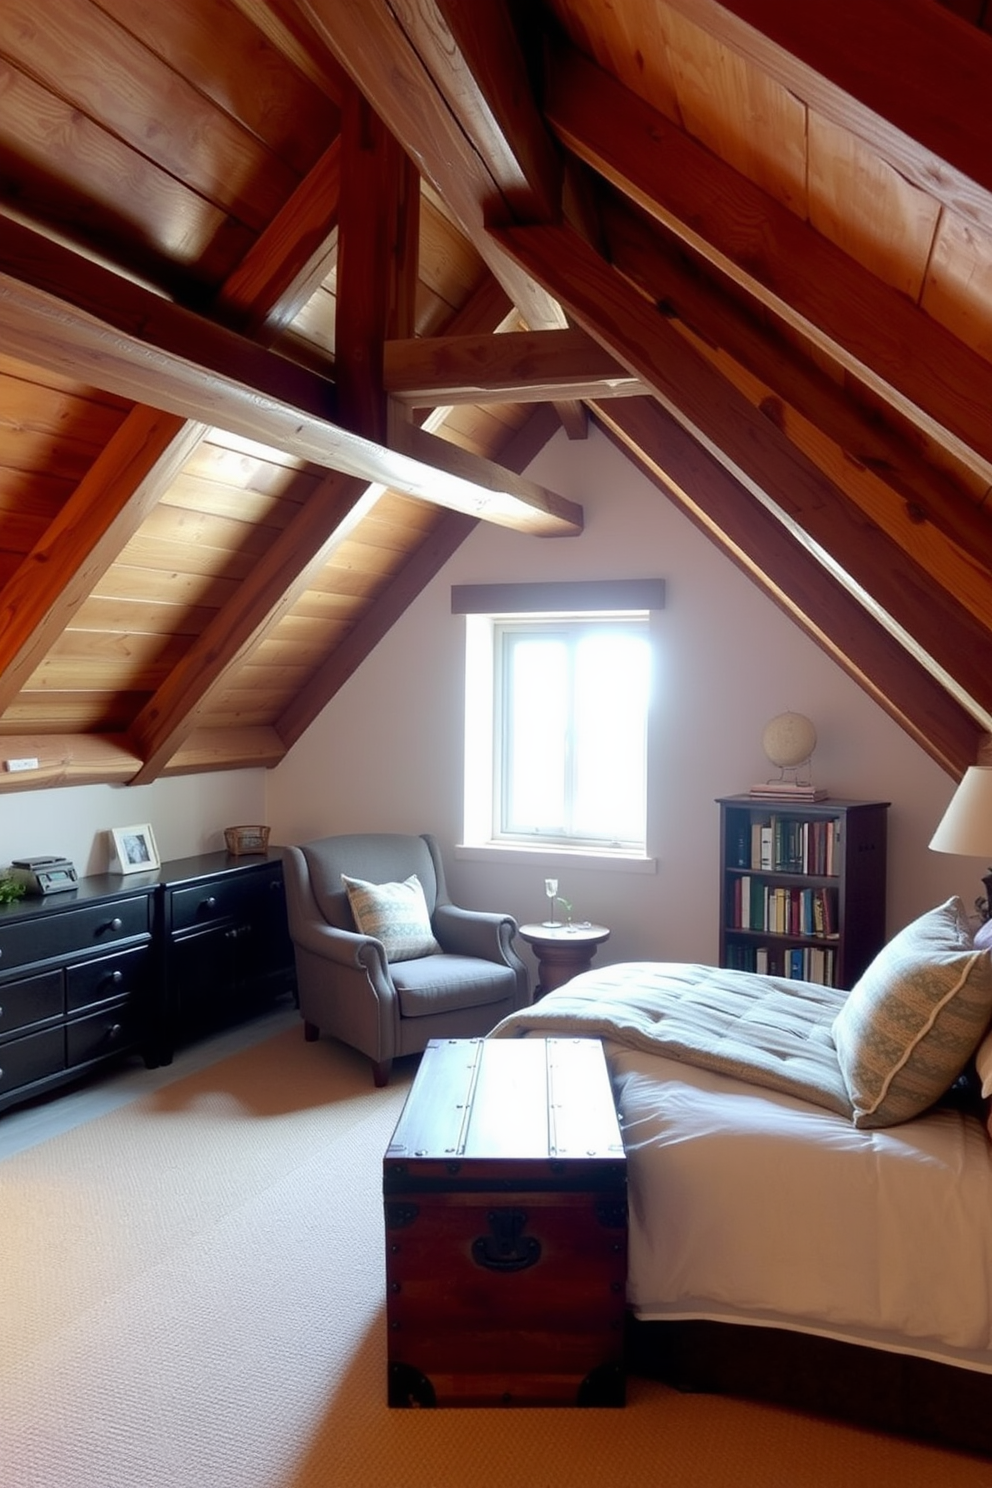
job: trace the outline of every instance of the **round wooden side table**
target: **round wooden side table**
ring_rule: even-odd
[[[532,946],[538,959],[538,984],[535,990],[535,997],[539,997],[569,981],[581,972],[588,970],[598,945],[609,938],[610,930],[602,925],[588,924],[555,927],[532,923],[519,926],[518,932],[522,939]]]

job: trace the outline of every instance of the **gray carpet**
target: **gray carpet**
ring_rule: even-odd
[[[328,1042],[308,1046],[297,1024],[0,1162],[0,1327],[0,1482],[7,1488],[316,1488],[351,1484],[380,1488],[634,1488],[731,1488],[776,1484],[814,1488],[876,1484],[991,1488],[991,1464],[741,1402],[678,1395],[655,1383],[633,1380],[626,1410],[391,1411],[386,1408],[380,1160],[409,1085],[409,1067],[385,1090],[374,1090],[366,1062]]]

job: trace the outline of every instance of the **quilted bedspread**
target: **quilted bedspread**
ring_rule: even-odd
[[[690,963],[628,962],[581,974],[530,1007],[511,1014],[496,1027],[489,1037],[513,1037],[530,1035],[596,1037],[724,1073],[744,1081],[798,1097],[851,1118],[852,1110],[829,1029],[847,993],[816,984]]]

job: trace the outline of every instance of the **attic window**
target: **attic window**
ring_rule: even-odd
[[[465,843],[644,856],[646,843],[647,736],[653,655],[649,614],[664,603],[662,581],[622,581],[614,583],[465,586],[452,591],[452,610],[466,615]]]

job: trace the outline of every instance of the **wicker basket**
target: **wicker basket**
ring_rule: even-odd
[[[228,852],[235,856],[267,853],[270,827],[262,825],[241,825],[229,827],[224,830],[225,841]]]

